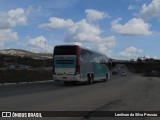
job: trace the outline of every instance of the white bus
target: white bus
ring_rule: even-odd
[[[87,82],[88,84],[92,84],[94,81],[99,80],[107,81],[109,72],[108,63],[109,59],[103,54],[84,48],[81,47],[77,45],[58,45],[60,46],[55,46],[53,56],[53,80],[58,81],[63,81],[64,83],[65,84],[73,81],[76,82],[76,81],[83,82]]]

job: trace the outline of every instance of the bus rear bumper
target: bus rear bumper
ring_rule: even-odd
[[[80,75],[62,75],[64,76],[60,75],[53,75],[53,80],[56,81],[80,81],[79,77],[80,79]]]

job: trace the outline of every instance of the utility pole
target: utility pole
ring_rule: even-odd
[[[44,60],[44,68],[46,64],[46,59],[45,61],[46,57],[46,41],[44,41],[45,46],[44,47],[44,53],[45,51]]]
[[[3,56],[4,54],[3,58],[4,56],[4,60],[3,63],[5,69],[5,49],[6,51],[5,46],[4,44],[4,51]]]

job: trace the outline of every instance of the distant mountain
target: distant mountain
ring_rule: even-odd
[[[41,58],[45,58],[43,57],[48,58],[52,58],[52,54],[48,54],[47,52],[47,54],[43,53],[36,53],[24,50],[20,49],[6,49],[4,50],[0,50],[0,54],[10,55],[17,56],[26,57]]]

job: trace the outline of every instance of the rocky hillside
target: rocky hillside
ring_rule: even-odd
[[[34,53],[29,51],[18,49],[8,49],[4,50],[0,50],[0,55],[7,55],[18,56],[25,57],[40,58],[45,58],[43,57],[47,58],[51,58],[52,56],[52,54],[48,54],[47,52],[47,54],[43,53]]]

